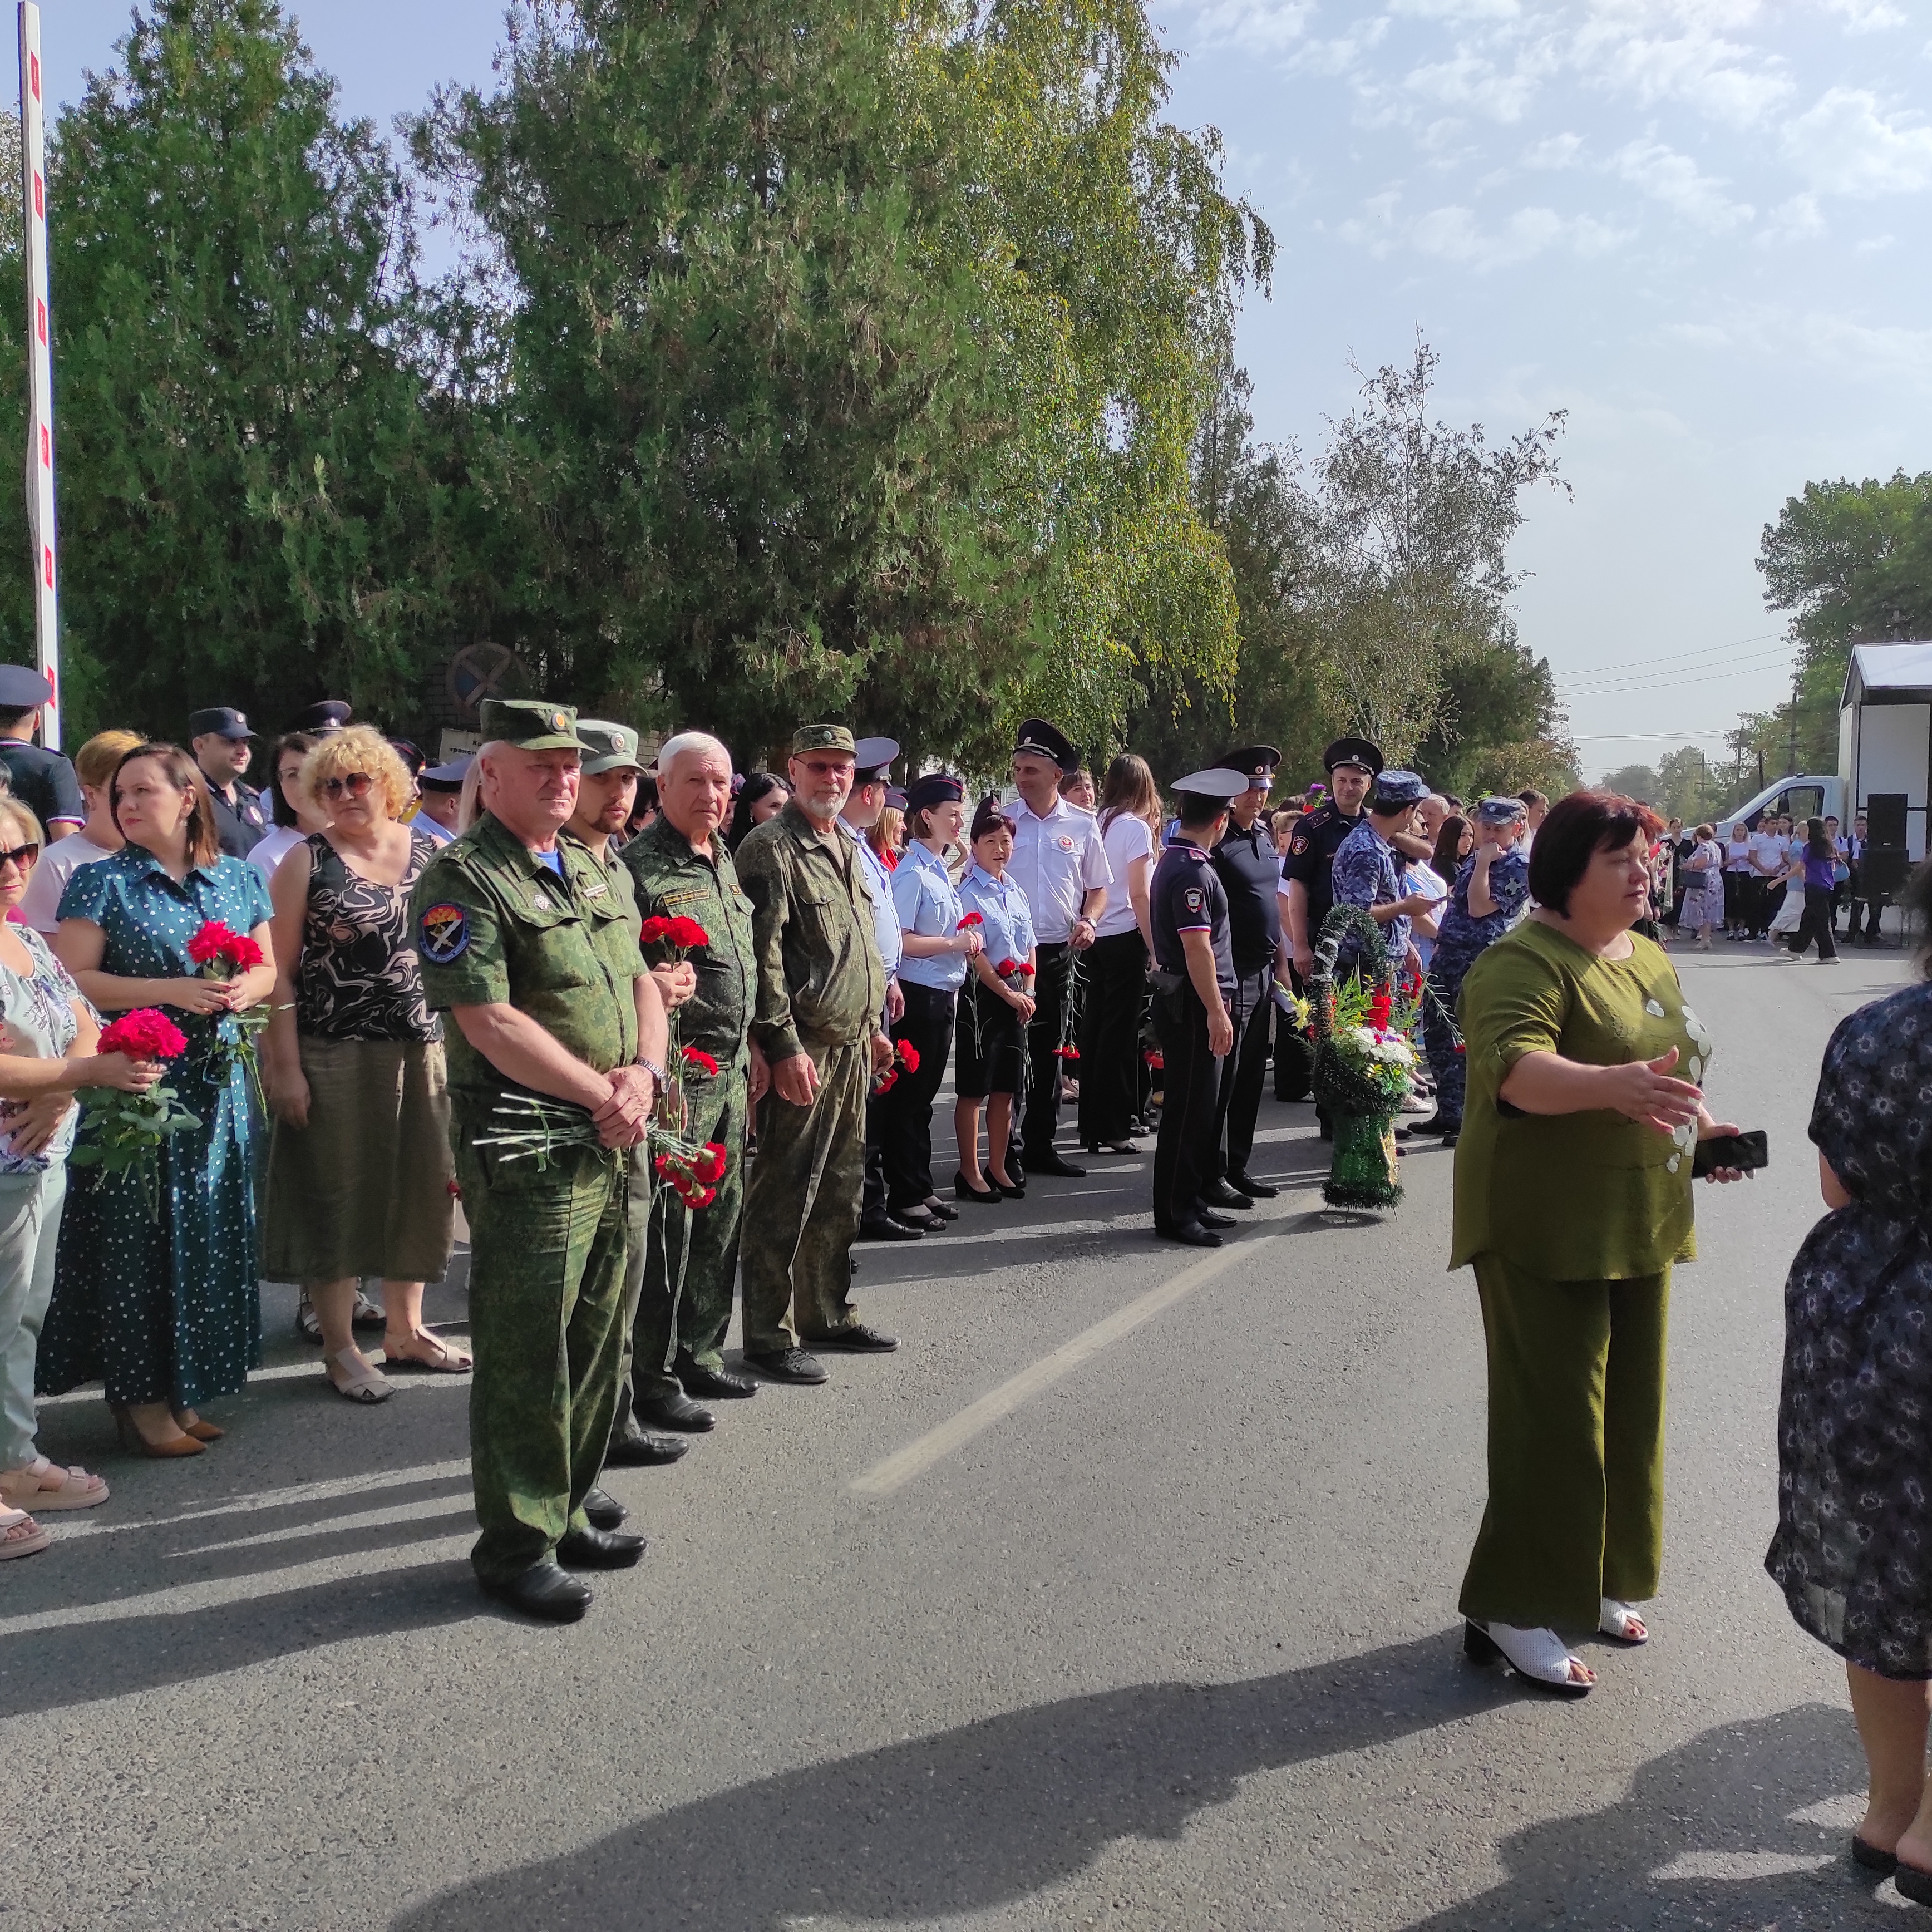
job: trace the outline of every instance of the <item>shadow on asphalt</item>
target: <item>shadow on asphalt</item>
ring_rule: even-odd
[[[234,1672],[318,1647],[470,1620],[491,1612],[477,1592],[471,1566],[460,1558],[394,1573],[342,1579],[312,1587],[194,1610],[134,1616],[109,1623],[87,1623],[8,1636],[0,1645],[0,1716],[11,1717],[109,1700]]]
[[[571,1855],[472,1881],[396,1917],[394,1932],[487,1932],[487,1928],[730,1928],[762,1932],[824,1918],[896,1923],[992,1910],[1028,1899],[1079,1873],[1114,1840],[1178,1838],[1199,1813],[1228,1802],[1245,1776],[1398,1741],[1478,1714],[1512,1696],[1506,1678],[1458,1666],[1451,1632],[1247,1683],[1207,1686],[1163,1682],[1047,1704],[722,1792],[629,1827]],[[1644,1766],[1623,1802],[1591,1816],[1533,1826],[1504,1842],[1508,1880],[1467,1906],[1425,1922],[1433,1932],[1516,1927],[1814,1927],[1870,1911],[1845,1858],[1844,1829],[1792,1820],[1790,1814],[1860,1786],[1862,1766],[1847,1714],[1818,1706],[1708,1732]],[[1206,1899],[1214,1922],[1241,1923],[1238,1899]],[[1746,1876],[1724,1875],[1724,1856]],[[1830,1859],[1815,1874],[1793,1868]]]
[[[1246,1684],[1160,1683],[1051,1703],[733,1789],[642,1822],[572,1854],[470,1882],[397,1916],[392,1932],[698,1928],[765,1932],[825,1918],[898,1924],[1012,1906],[1075,1876],[1116,1839],[1176,1840],[1198,1814],[1229,1801],[1246,1776],[1392,1742],[1479,1714],[1511,1696],[1504,1678],[1456,1667],[1451,1633]],[[1862,1766],[1847,1712],[1811,1705],[1762,1721],[1718,1727],[1644,1766],[1624,1801],[1596,1814],[1528,1827],[1499,1848],[1510,1876],[1470,1903],[1409,1925],[1444,1932],[1538,1927],[1804,1929],[1879,1922],[1882,1911],[1846,1856],[1846,1830],[1792,1816],[1862,1786]],[[1203,1898],[1213,1922],[1242,1923],[1241,1899]]]

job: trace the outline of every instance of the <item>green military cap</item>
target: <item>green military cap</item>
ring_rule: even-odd
[[[577,736],[587,748],[581,766],[585,776],[595,775],[626,766],[643,770],[638,732],[628,727],[607,721],[580,719],[576,723]]]
[[[791,748],[794,754],[817,750],[832,750],[856,756],[854,738],[848,728],[836,724],[818,724],[800,727],[794,733]]]
[[[484,742],[506,742],[527,750],[573,749],[586,752],[594,750],[578,736],[574,707],[554,705],[545,700],[485,699],[480,707],[480,728]]]

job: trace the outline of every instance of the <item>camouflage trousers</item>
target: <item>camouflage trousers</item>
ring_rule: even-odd
[[[747,1076],[741,1070],[688,1090],[686,1132],[693,1141],[722,1144],[728,1151],[728,1167],[710,1206],[694,1210],[686,1208],[673,1188],[652,1182],[647,1163],[640,1158],[630,1184],[630,1318],[628,1377],[615,1424],[620,1430],[632,1406],[679,1390],[672,1364],[682,1354],[712,1370],[722,1367],[722,1346],[731,1316],[744,1197],[743,1155],[746,1108]]]
[[[858,1318],[850,1300],[850,1252],[858,1231],[863,1178],[865,1114],[872,1060],[868,1040],[853,1045],[817,1046],[810,1049],[820,1082],[812,1106],[800,1108],[770,1090],[759,1104],[757,1124],[758,1150],[745,1193],[742,1254],[745,1348],[751,1354],[782,1350],[854,1326]]]
[[[472,1146],[473,1125],[452,1120],[452,1142],[470,1236],[470,1312],[475,1369],[470,1405],[472,1480],[481,1535],[471,1554],[476,1574],[488,1582],[506,1581],[550,1557],[568,1528],[585,1527],[582,1500],[598,1477],[610,1432],[622,1364],[627,1249],[626,1160],[602,1148],[569,1148],[553,1155],[542,1170],[530,1158],[503,1163],[494,1150]]]

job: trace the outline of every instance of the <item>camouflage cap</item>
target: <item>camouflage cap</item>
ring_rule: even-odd
[[[608,721],[578,719],[576,726],[577,736],[587,748],[581,766],[585,776],[592,776],[623,767],[643,770],[638,734],[630,727]]]
[[[794,755],[812,751],[830,750],[856,756],[856,745],[852,733],[847,727],[829,724],[815,724],[800,727],[794,734],[790,749]]]
[[[484,743],[506,742],[527,750],[572,749],[588,753],[594,749],[577,736],[574,707],[554,705],[546,700],[485,699],[480,707],[479,727]]]

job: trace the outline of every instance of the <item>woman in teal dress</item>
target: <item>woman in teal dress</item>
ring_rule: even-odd
[[[38,1355],[40,1392],[54,1394],[101,1376],[128,1447],[152,1456],[192,1455],[222,1432],[195,1414],[199,1404],[240,1390],[261,1354],[248,1078],[234,1050],[242,1036],[232,1016],[267,998],[274,987],[268,888],[255,868],[220,854],[211,807],[191,761],[176,746],[148,744],[128,753],[114,773],[110,800],[127,845],[112,858],[77,869],[63,892],[56,950],[88,998],[104,1012],[162,1006],[188,1038],[188,1052],[169,1066],[169,1083],[200,1124],[168,1137],[159,1154],[159,1216],[152,1217],[137,1181],[92,1167],[74,1174],[61,1238],[56,1284]],[[227,981],[203,977],[187,952],[190,940],[210,920],[254,938],[264,962]]]

